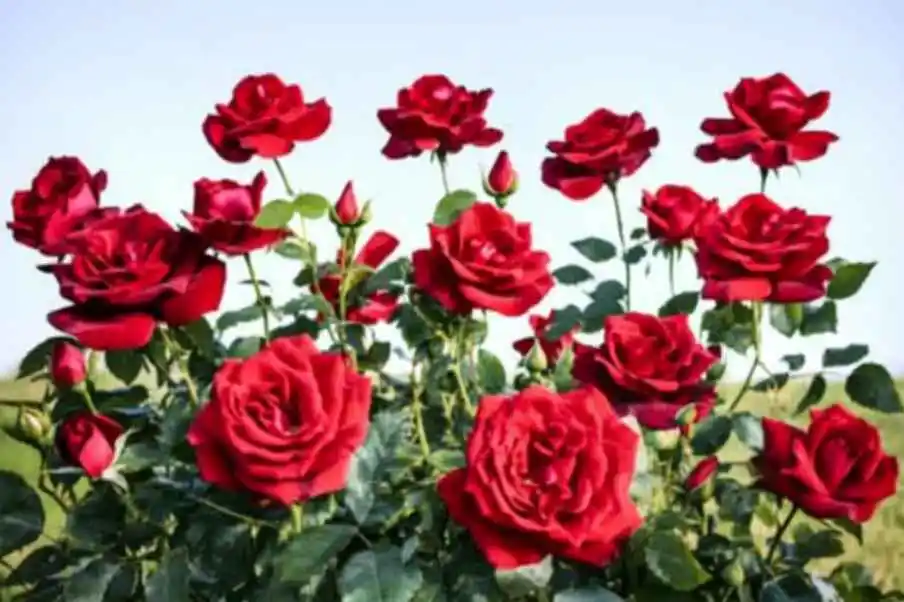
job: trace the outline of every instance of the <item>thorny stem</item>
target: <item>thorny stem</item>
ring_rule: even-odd
[[[269,316],[269,308],[268,308],[261,290],[260,282],[257,276],[249,253],[245,253],[243,256],[245,263],[254,291],[257,305],[261,311],[261,315],[265,340],[269,341],[270,337]]]
[[[794,505],[785,520],[779,527],[774,538],[771,543],[765,559],[766,566],[771,566],[774,556],[778,548],[785,533],[789,527],[798,510],[798,506]]]
[[[190,404],[194,409],[200,405],[199,398],[195,384],[191,377],[187,360],[182,351],[172,338],[167,330],[160,329],[166,345],[170,352],[171,358],[175,359],[183,378],[183,384],[185,384],[189,397]]]
[[[631,267],[626,257],[627,246],[623,219],[619,199],[617,193],[617,182],[613,180],[607,184],[612,196],[615,212],[616,222],[621,249],[621,255],[625,270],[625,285],[626,293],[625,297],[626,311],[631,311]]]
[[[741,387],[729,407],[729,412],[734,411],[740,403],[743,397],[749,389],[756,369],[761,363],[761,350],[760,327],[762,308],[762,302],[752,302],[753,317],[752,332],[754,352],[754,357],[749,370]]]

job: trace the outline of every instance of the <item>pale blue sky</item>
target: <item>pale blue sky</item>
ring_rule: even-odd
[[[861,296],[842,304],[840,336],[789,342],[771,334],[765,341],[770,359],[801,348],[816,358],[826,344],[869,343],[874,357],[898,371],[904,366],[904,318],[898,295],[902,221],[901,172],[904,132],[903,4],[890,1],[762,0],[756,2],[637,0],[631,2],[462,0],[452,3],[413,1],[136,1],[132,2],[33,0],[0,4],[0,114],[4,119],[0,161],[0,193],[9,199],[14,189],[26,186],[48,155],[77,154],[93,169],[106,168],[110,182],[103,203],[126,205],[139,201],[175,220],[190,206],[193,181],[200,177],[249,179],[261,167],[271,174],[270,199],[282,193],[269,166],[257,161],[241,166],[223,163],[207,146],[199,126],[215,102],[227,100],[233,84],[246,73],[272,71],[302,85],[309,98],[326,96],[334,108],[334,124],[322,140],[302,147],[286,162],[295,186],[335,197],[350,177],[362,196],[374,198],[375,225],[397,233],[406,252],[426,243],[426,222],[442,189],[436,167],[425,159],[389,162],[378,153],[386,138],[375,117],[376,108],[392,103],[397,89],[425,72],[440,72],[471,88],[496,88],[487,118],[506,132],[504,142],[491,151],[468,151],[452,158],[451,179],[454,187],[477,187],[478,165],[491,163],[496,149],[508,149],[522,174],[522,188],[510,207],[519,218],[534,222],[535,239],[560,265],[579,259],[567,242],[592,234],[615,240],[611,205],[602,198],[579,205],[540,184],[539,169],[546,142],[596,107],[641,111],[661,132],[662,143],[646,166],[622,186],[628,221],[632,227],[644,223],[636,209],[641,189],[668,183],[687,183],[727,204],[756,188],[757,172],[749,162],[704,165],[693,157],[701,118],[725,114],[722,94],[741,78],[785,71],[810,93],[825,88],[833,93],[831,108],[819,125],[842,137],[823,160],[802,165],[802,178],[790,170],[768,190],[778,202],[832,215],[832,255],[881,262]],[[0,237],[2,281],[7,290],[0,300],[0,366],[9,366],[39,339],[52,333],[44,315],[61,304],[53,278],[35,271],[38,254],[16,245],[6,233]],[[258,259],[263,277],[277,284],[278,301],[291,293],[292,264],[275,256]],[[635,295],[642,309],[655,310],[666,294],[665,266],[659,263]],[[508,342],[528,332],[523,320],[495,320],[489,346],[511,360]],[[232,286],[223,307],[245,305],[248,292]],[[693,265],[688,259],[681,268],[681,289],[695,287]],[[561,289],[540,307],[565,304],[576,292]],[[315,236],[323,249],[334,248],[326,221]],[[602,277],[620,277],[615,262],[605,266]],[[230,265],[233,282],[244,277],[242,264]],[[7,222],[10,210],[6,199],[0,218]]]

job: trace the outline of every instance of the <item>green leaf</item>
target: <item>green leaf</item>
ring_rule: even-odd
[[[50,359],[53,347],[60,342],[73,342],[71,338],[55,336],[47,339],[38,344],[29,351],[20,363],[17,378],[20,379],[25,378],[49,369]]]
[[[769,309],[769,316],[770,324],[780,333],[789,338],[793,336],[799,329],[803,320],[804,312],[802,303],[790,303],[788,304],[770,304]]]
[[[120,566],[103,558],[98,558],[70,577],[65,584],[63,599],[67,602],[103,602],[108,589]]]
[[[357,532],[357,528],[351,525],[335,524],[327,524],[304,529],[301,534],[291,537],[279,552],[274,561],[274,578],[280,582],[287,583],[304,584],[312,577],[321,573],[329,562],[347,547]]]
[[[624,308],[618,300],[611,299],[602,299],[591,302],[584,310],[581,317],[582,331],[586,333],[592,333],[602,330],[606,316],[619,315],[624,313]]]
[[[665,584],[676,590],[684,592],[692,591],[711,580],[710,576],[696,559],[687,545],[678,534],[671,531],[658,531],[651,535],[644,550],[644,555],[647,566],[651,572]]]
[[[790,371],[796,371],[802,368],[805,364],[805,356],[802,354],[791,354],[787,355],[783,355],[780,359],[787,364]]]
[[[189,584],[191,573],[188,555],[185,549],[175,549],[168,552],[160,563],[156,571],[148,578],[145,588],[147,602],[187,602],[191,600]]]
[[[311,246],[309,242],[293,238],[289,238],[276,245],[273,249],[280,256],[290,259],[299,260],[305,262],[311,262],[313,256],[311,252]]]
[[[571,331],[580,324],[583,315],[581,310],[576,305],[569,305],[564,308],[552,311],[552,316],[549,324],[542,336],[548,341],[555,341]]]
[[[293,202],[294,208],[302,217],[315,220],[320,218],[327,214],[330,208],[331,204],[324,196],[313,193],[301,193],[294,198]]]
[[[104,353],[104,361],[108,370],[119,380],[125,384],[130,384],[134,382],[142,370],[144,363],[141,353],[136,350],[112,350]]]
[[[700,296],[698,292],[689,291],[680,293],[671,298],[660,308],[658,313],[660,317],[669,316],[679,314],[692,314],[696,309],[700,299]]]
[[[762,419],[747,412],[740,412],[732,416],[733,429],[739,440],[746,446],[753,451],[760,452],[764,447],[764,435],[762,423]]]
[[[400,257],[384,266],[369,277],[364,284],[362,293],[366,295],[387,289],[392,285],[398,283],[403,283],[411,270],[411,266],[410,259],[406,257]]]
[[[478,360],[477,369],[478,379],[482,387],[487,393],[494,394],[502,393],[506,388],[507,381],[505,369],[499,358],[490,352],[480,348],[478,355]]]
[[[430,465],[437,469],[438,472],[443,473],[449,472],[454,469],[464,467],[466,463],[466,459],[462,450],[444,449],[439,449],[431,453],[427,460]]]
[[[575,248],[582,256],[591,261],[597,263],[607,261],[613,258],[617,255],[617,249],[613,244],[605,240],[595,237],[590,237],[571,242],[571,246]]]
[[[239,337],[235,339],[229,347],[226,354],[229,357],[247,358],[259,351],[263,345],[264,339],[259,336],[250,336],[248,337]]]
[[[458,218],[459,214],[473,205],[477,199],[476,195],[472,191],[466,190],[455,190],[443,197],[437,204],[434,212],[433,223],[442,226],[446,226],[452,223]]]
[[[596,586],[590,586],[582,588],[560,591],[554,595],[553,602],[623,602],[623,598],[610,590]]]
[[[215,351],[216,343],[213,330],[207,319],[202,318],[183,327],[182,328],[196,349],[204,355],[208,357],[212,357]]]
[[[501,591],[511,598],[517,599],[529,596],[537,591],[545,588],[551,579],[553,572],[553,564],[552,557],[548,555],[538,562],[533,564],[520,566],[516,569],[495,571],[495,580]]]
[[[570,264],[555,269],[552,274],[556,281],[564,285],[577,285],[592,279],[593,275],[586,269],[576,264]]]
[[[847,518],[839,518],[828,521],[832,526],[836,527],[843,532],[848,534],[854,537],[861,546],[864,542],[864,536],[863,525],[855,522]]]
[[[292,202],[282,199],[278,199],[270,202],[263,206],[254,223],[258,227],[268,229],[278,229],[285,228],[290,222],[295,214],[295,207]]]
[[[692,432],[691,445],[695,454],[705,456],[714,454],[723,447],[728,440],[732,432],[733,426],[732,420],[724,415],[712,414],[701,422],[694,426]]]
[[[757,392],[777,391],[782,389],[788,382],[790,377],[788,373],[776,373],[754,384],[750,389]]]
[[[225,331],[241,324],[256,321],[262,318],[263,313],[259,305],[256,303],[240,309],[223,312],[218,318],[216,322],[216,329],[221,332]]]
[[[626,296],[626,291],[625,287],[620,281],[614,280],[608,280],[600,282],[590,296],[594,301],[611,300],[620,300]]]
[[[816,405],[821,402],[827,390],[827,382],[824,376],[818,373],[813,377],[807,390],[799,402],[794,413],[798,415],[804,412],[811,407]]]
[[[838,267],[827,289],[827,295],[830,299],[839,300],[848,298],[854,296],[860,289],[868,277],[875,266],[876,262],[859,263],[853,262],[843,264]]]
[[[647,232],[646,228],[642,227],[634,228],[630,233],[629,238],[632,240],[638,240],[644,237]]]
[[[624,255],[624,260],[627,264],[632,265],[639,263],[647,256],[647,250],[643,244],[639,244],[627,249]]]
[[[41,499],[31,486],[19,475],[9,471],[0,471],[0,558],[35,542],[44,530],[45,515]]]
[[[869,354],[869,349],[868,345],[860,344],[850,344],[842,348],[828,348],[824,350],[822,364],[825,368],[841,366],[847,366],[858,362]]]
[[[876,363],[865,363],[856,367],[848,376],[845,383],[845,393],[854,401],[864,407],[886,413],[901,413],[904,409],[894,381],[885,367]]]
[[[407,416],[401,412],[385,411],[374,416],[364,445],[356,452],[352,461],[345,493],[345,503],[359,524],[364,524],[373,507],[375,499],[375,490],[384,476],[397,460],[397,452],[406,440],[409,429],[409,421]]]
[[[806,305],[803,306],[803,316],[800,328],[800,333],[806,336],[811,335],[833,333],[837,332],[837,308],[834,301],[829,300],[818,306]]]
[[[383,546],[372,550],[364,550],[352,556],[343,568],[338,580],[341,602],[409,602],[420,587],[423,579],[420,569],[414,565],[406,565],[403,561],[401,548]]]
[[[329,315],[333,315],[333,307],[321,295],[304,295],[291,300],[280,308],[280,312],[287,314],[297,314],[302,312],[314,310],[319,314]]]
[[[723,344],[743,355],[753,345],[753,312],[749,307],[740,303],[728,303],[705,311],[702,318],[702,328],[707,334],[707,341],[708,345]]]

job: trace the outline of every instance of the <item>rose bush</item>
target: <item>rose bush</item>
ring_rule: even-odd
[[[398,92],[396,105],[376,111],[389,139],[381,153],[392,160],[431,154],[445,190],[413,255],[399,255],[396,234],[367,228],[380,203],[359,203],[350,181],[334,204],[315,192],[296,192],[279,158],[326,133],[333,116],[327,100],[306,101],[300,86],[265,73],[245,77],[207,119],[199,106],[200,134],[226,163],[271,162],[284,191],[269,191],[263,170],[250,183],[198,177],[185,229],[142,207],[99,207],[106,174],[93,174],[75,157],[50,159],[27,190],[13,192],[11,230],[15,240],[57,260],[38,267],[53,276],[69,306],[50,313],[48,321],[63,333],[35,346],[22,361],[18,376],[47,384],[42,399],[2,402],[18,408],[6,430],[41,454],[41,475],[34,483],[0,470],[0,549],[3,591],[14,599],[85,602],[494,601],[562,602],[903,600],[855,564],[821,562],[863,539],[863,525],[898,488],[899,462],[885,452],[877,429],[852,411],[857,406],[890,413],[903,410],[891,377],[862,344],[826,349],[820,367],[805,375],[803,355],[784,356],[785,369],[765,361],[762,332],[769,326],[787,338],[834,332],[840,304],[863,287],[876,264],[830,257],[829,218],[786,205],[773,171],[824,155],[836,135],[807,128],[829,108],[828,92],[807,96],[785,75],[745,79],[726,97],[732,118],[702,121],[713,141],[696,150],[703,162],[751,157],[751,194],[724,206],[685,183],[650,186],[631,197],[622,185],[654,157],[660,134],[642,115],[599,108],[546,146],[550,154],[533,176],[570,201],[610,196],[617,243],[592,234],[571,243],[584,262],[558,265],[534,242],[532,225],[518,218],[518,185],[531,170],[501,150],[479,184],[487,196],[449,185],[447,165],[463,147],[490,148],[504,137],[487,116],[492,89],[471,90],[442,75],[425,75]],[[777,391],[793,378],[808,378],[809,388],[786,421],[741,404],[750,391]],[[495,315],[523,319],[525,335],[511,343],[522,361],[508,368],[484,344]],[[632,299],[632,273],[661,259],[668,267],[670,297],[657,304]],[[284,258],[298,293],[283,300],[255,273],[255,256],[272,252]],[[252,304],[228,311],[220,307],[226,280],[224,256],[241,255]],[[586,287],[588,300],[547,311],[538,307],[554,287]],[[700,281],[681,290],[673,268],[686,252],[694,257]],[[851,366],[844,382],[848,400],[826,400],[827,373]],[[720,387],[727,362],[747,362],[747,375],[738,388]],[[312,226],[332,229],[338,244],[323,253],[306,234]],[[66,514],[62,525],[47,520],[45,500]],[[621,263],[619,279],[609,277],[609,263]],[[407,367],[388,371],[391,355]]]

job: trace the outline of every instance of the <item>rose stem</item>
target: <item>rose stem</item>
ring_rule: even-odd
[[[295,534],[299,534],[302,532],[304,511],[302,503],[297,503],[292,505],[290,509],[292,528]]]
[[[611,193],[615,210],[615,214],[618,233],[621,249],[622,260],[625,268],[625,287],[626,291],[625,300],[625,307],[626,311],[631,311],[631,266],[627,259],[626,254],[627,249],[624,224],[619,199],[617,193],[617,180],[613,179],[608,179],[607,185]]]
[[[765,561],[767,566],[771,565],[773,558],[784,535],[791,523],[798,510],[798,506],[794,505],[785,520],[779,527],[773,540],[770,545]]]
[[[423,417],[421,400],[422,386],[418,377],[418,370],[419,366],[416,362],[412,369],[410,380],[412,391],[412,404],[413,422],[421,453],[426,462],[431,453],[425,429]]]
[[[463,324],[458,330],[458,332],[453,343],[454,354],[451,369],[461,396],[464,410],[472,417],[475,415],[475,410],[471,403],[466,384],[463,377],[461,368],[464,359],[463,346],[463,335],[466,333]]]
[[[292,197],[294,200],[295,193],[289,181],[286,173],[279,159],[275,159],[273,160],[288,196]],[[301,226],[301,237],[306,243],[308,240],[305,218],[299,214],[299,218]]]
[[[191,377],[187,360],[181,352],[180,348],[175,342],[166,329],[161,328],[160,331],[164,339],[166,346],[169,350],[171,355],[175,360],[183,377],[183,382],[185,385],[188,393],[191,407],[198,407],[200,404],[198,394],[194,382]]]
[[[675,258],[674,251],[670,251],[668,255],[668,273],[670,293],[670,297],[675,297],[675,272],[676,262]]]
[[[267,342],[270,338],[269,315],[268,308],[261,291],[260,283],[258,279],[249,253],[245,253],[243,256],[254,291],[257,304],[261,311],[261,315],[263,324],[264,337]]]
[[[436,155],[437,159],[440,169],[443,187],[446,195],[450,194],[450,188],[448,183],[447,164],[447,159],[445,154],[441,151],[437,151]]]
[[[762,302],[756,301],[751,303],[753,315],[752,320],[752,333],[754,352],[754,358],[744,381],[736,396],[729,407],[729,412],[734,411],[749,388],[754,374],[761,361],[761,350],[760,327],[762,308]]]

